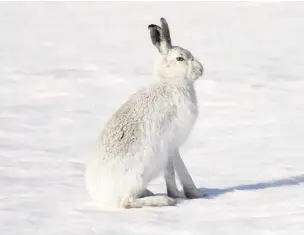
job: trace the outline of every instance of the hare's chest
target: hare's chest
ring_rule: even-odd
[[[180,145],[184,143],[187,138],[193,127],[196,121],[198,114],[198,110],[196,105],[191,102],[184,102],[184,103],[180,105],[177,109],[176,115],[171,124],[172,131],[171,132],[171,137],[173,141],[174,142],[178,145]]]

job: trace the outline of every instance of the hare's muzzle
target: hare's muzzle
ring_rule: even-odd
[[[198,60],[194,59],[193,64],[194,62],[194,67],[197,74],[197,78],[201,77],[203,75],[204,69],[202,65]]]

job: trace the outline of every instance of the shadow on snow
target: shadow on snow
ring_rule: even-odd
[[[250,184],[239,185],[231,187],[225,188],[219,189],[221,188],[200,188],[201,192],[205,194],[207,194],[207,198],[212,198],[217,197],[223,194],[232,192],[238,190],[246,190],[244,191],[251,190],[260,190],[269,188],[282,187],[287,186],[298,185],[304,182],[304,174],[296,176],[295,176],[283,179],[271,180],[272,181],[261,182]]]

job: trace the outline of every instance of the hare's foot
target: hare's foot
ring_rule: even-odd
[[[176,200],[173,199],[167,196],[148,196],[150,197],[138,198],[134,198],[130,199],[125,203],[121,206],[127,209],[132,208],[151,207],[156,207],[173,206],[176,204]]]
[[[202,193],[199,189],[195,188],[190,188],[184,187],[183,190],[184,188],[184,193],[187,198],[190,199],[194,199],[206,197],[206,195]]]
[[[152,196],[154,196],[154,193],[147,189],[145,189],[139,196],[139,198],[147,197]]]
[[[167,193],[168,197],[170,197],[175,199],[182,198],[186,198],[184,194],[181,192],[177,190],[174,189],[176,188],[173,188],[167,187]]]

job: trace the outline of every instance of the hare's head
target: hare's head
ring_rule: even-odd
[[[165,19],[161,17],[161,27],[153,24],[149,25],[150,34],[152,42],[158,50],[160,56],[156,68],[156,72],[159,77],[163,79],[185,80],[189,82],[193,82],[200,77],[203,73],[203,67],[199,61],[187,50],[181,47],[177,46],[172,46],[169,28],[167,23]]]

